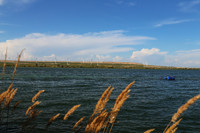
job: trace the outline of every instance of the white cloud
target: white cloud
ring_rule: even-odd
[[[166,52],[160,52],[160,50],[156,48],[148,49],[143,48],[142,50],[138,51],[134,51],[132,54],[131,58],[133,61],[145,64],[150,64],[159,65],[163,64],[163,62],[164,56],[168,53]]]
[[[0,30],[0,34],[4,33],[4,31]]]
[[[170,20],[165,20],[153,26],[156,27],[161,27],[167,25],[179,24],[182,23],[194,21],[195,20],[188,19],[178,20],[172,19],[168,19]]]
[[[196,49],[194,50],[180,51],[176,51],[176,55],[169,55],[168,58],[166,58],[165,62],[168,63],[169,63],[175,66],[178,66],[182,67],[180,66],[189,67],[200,67],[200,49]]]
[[[134,51],[131,57],[131,60],[137,62],[145,64],[156,65],[169,66],[186,67],[200,67],[200,49],[191,50],[185,51],[176,51],[173,55],[167,52],[162,52],[158,49],[157,48],[153,48],[151,49],[143,49],[139,51]]]
[[[0,0],[0,5],[3,5],[4,1],[5,0]]]
[[[107,55],[106,56],[100,55],[96,55],[96,57],[98,60],[99,61],[107,61],[111,59],[111,56]]]
[[[35,1],[36,0],[0,0],[0,6],[2,6],[8,4],[12,4],[19,5],[31,3]]]
[[[124,58],[119,56],[115,56],[113,59],[114,62],[123,62],[124,60],[123,61]]]
[[[108,31],[92,33],[82,34],[83,35],[77,34],[66,34],[48,35],[39,33],[35,33],[29,34],[21,38],[17,38],[12,40],[8,40],[0,43],[0,57],[3,57],[3,53],[4,53],[7,46],[8,50],[8,54],[11,58],[15,58],[17,53],[15,52],[19,52],[25,47],[24,55],[22,59],[31,60],[35,60],[36,58],[39,60],[44,60],[48,56],[54,54],[58,60],[63,60],[69,57],[73,60],[79,60],[81,56],[81,58],[88,58],[92,55],[101,55],[105,56],[114,53],[119,53],[127,52],[133,50],[130,46],[144,43],[149,40],[155,40],[155,38],[143,36],[128,36],[124,34],[124,31],[118,30],[114,31]]]
[[[180,7],[180,11],[187,12],[195,12],[200,13],[199,6],[200,8],[200,0],[192,0],[190,1],[181,2],[177,5]]]
[[[133,2],[129,2],[128,5],[130,6],[134,6],[137,5]]]
[[[133,2],[131,1],[119,0],[114,1],[119,5],[122,6],[122,5],[129,6],[131,7],[137,5]]]

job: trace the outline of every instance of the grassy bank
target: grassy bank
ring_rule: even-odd
[[[149,65],[145,65],[138,63],[120,62],[71,62],[73,61],[67,62],[63,62],[59,61],[55,62],[49,61],[21,61],[19,65],[19,67],[43,67],[60,68],[105,68],[122,69],[176,69],[193,70],[200,70],[200,68],[191,68],[177,67],[161,66]],[[16,61],[7,61],[6,67],[12,67],[15,65]],[[5,61],[0,61],[0,66],[3,66],[3,62]]]

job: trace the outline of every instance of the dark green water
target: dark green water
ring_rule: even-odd
[[[43,111],[31,125],[36,127],[32,129],[30,128],[25,132],[32,132],[36,133],[44,131],[45,126],[50,118],[58,113],[62,113],[59,119],[53,122],[48,131],[50,132],[65,133],[72,132],[73,125],[84,115],[88,119],[103,91],[111,84],[115,89],[113,92],[106,108],[111,108],[117,97],[124,88],[132,81],[136,81],[136,83],[131,87],[130,98],[126,101],[118,115],[117,118],[118,123],[115,124],[112,133],[142,133],[148,129],[155,128],[157,133],[161,133],[169,122],[172,116],[182,104],[192,97],[200,93],[200,71],[196,70],[142,70],[120,69],[71,69],[49,68],[18,68],[14,82],[14,87],[19,89],[11,105],[12,106],[17,100],[22,100],[22,102],[17,109],[14,114],[10,115],[9,122],[9,132],[21,132],[21,126],[26,119],[24,114],[28,106],[32,105],[31,100],[34,95],[40,90],[45,90],[45,92],[40,95],[39,99],[42,103],[37,108]],[[200,101],[198,101],[188,109],[182,116],[183,119],[178,127],[178,133],[200,133]],[[77,104],[81,104],[81,107],[65,121],[61,120],[64,115],[70,108]],[[10,79],[13,69],[6,68],[6,76],[4,80],[4,86],[8,86],[10,82],[9,77]],[[162,78],[167,75],[171,75],[176,77],[176,81],[167,81]],[[1,123],[1,132],[5,132],[5,125]],[[3,115],[5,115],[5,110],[2,111]],[[85,125],[87,121],[83,124]]]

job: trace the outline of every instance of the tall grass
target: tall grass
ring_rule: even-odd
[[[114,88],[110,86],[103,92],[96,105],[93,111],[88,120],[84,119],[87,118],[84,116],[77,121],[73,127],[72,125],[72,132],[80,132],[82,128],[84,128],[84,132],[87,133],[97,133],[99,132],[108,133],[112,132],[112,130],[116,121],[117,116],[126,100],[130,97],[129,92],[130,94],[130,89],[135,82],[136,81],[133,81],[119,94],[112,108],[111,109],[107,109],[105,108],[114,89]],[[3,88],[3,79],[5,72],[6,63],[7,55],[7,51],[6,49],[5,59],[3,67],[2,75],[1,80],[1,87],[2,91],[0,94],[0,111],[4,111],[4,109],[7,109],[6,124],[6,132],[8,131],[9,121],[10,104],[14,98],[16,94],[18,89],[13,89],[13,84],[15,73],[17,69],[23,51],[23,49],[19,55],[12,74],[11,83],[5,91]],[[184,105],[182,105],[172,117],[169,123],[163,131],[163,133],[175,133],[178,129],[178,124],[182,121],[181,114],[185,111],[200,98],[200,94],[196,96],[195,96],[187,101]],[[28,107],[25,113],[26,118],[23,125],[22,125],[21,129],[24,133],[28,131],[28,126],[32,124],[30,123],[35,120],[42,112],[42,110],[37,109],[37,105],[38,105],[42,102],[40,101],[36,101],[41,94],[46,92],[44,91],[46,90],[41,90],[32,97],[32,102],[33,104]],[[61,121],[67,120],[70,115],[75,114],[75,111],[82,107],[79,103],[78,105],[75,105],[65,114],[58,113],[50,118],[45,127],[44,131],[48,133],[48,128],[54,121],[58,119],[63,120]],[[14,112],[22,101],[18,100],[20,101],[16,102],[12,108],[12,112]],[[156,129],[150,129],[146,131],[143,132],[146,133],[150,133],[154,131]],[[1,114],[0,116],[0,124],[4,125],[2,120],[3,116]],[[85,125],[82,124],[83,121],[87,121],[87,124]],[[3,107],[2,103],[4,103]],[[63,117],[60,116],[65,116]]]

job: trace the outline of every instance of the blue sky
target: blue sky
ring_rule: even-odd
[[[21,49],[25,48],[22,60],[34,60],[87,61],[109,61],[136,62],[145,64],[156,65],[194,67],[200,67],[200,0],[0,0],[0,59],[4,58],[6,48],[8,48],[8,59],[16,59]]]

